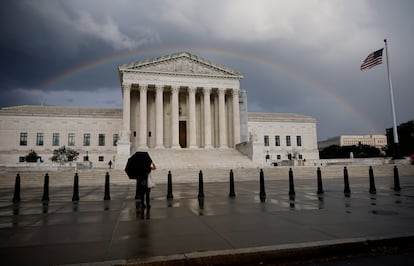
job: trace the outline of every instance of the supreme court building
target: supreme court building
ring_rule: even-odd
[[[240,73],[186,52],[175,54],[119,66],[118,71],[122,93],[123,105],[122,110],[114,109],[26,106],[1,108],[0,113],[0,164],[22,162],[22,156],[32,149],[47,159],[58,146],[72,146],[81,154],[80,159],[86,153],[95,166],[104,165],[110,160],[114,161],[116,168],[122,169],[130,155],[138,150],[158,151],[163,150],[216,150],[237,149],[253,161],[263,163],[269,151],[279,153],[272,156],[281,160],[288,159],[288,153],[293,148],[307,159],[318,159],[316,131],[316,122],[313,118],[295,115],[269,114],[263,115],[247,113],[247,92],[240,89],[240,81],[244,76]],[[265,147],[269,145],[269,138],[275,138],[274,134],[283,139],[289,138],[300,140],[297,145],[278,143],[270,150]],[[265,119],[264,124],[259,119]]]
[[[118,67],[123,97],[123,108],[122,127],[118,144],[118,157],[129,156],[131,150],[150,148],[170,148],[174,149],[183,148],[222,148],[233,147],[240,142],[240,120],[239,103],[240,81],[242,74],[215,64],[188,53],[179,53],[168,56]]]

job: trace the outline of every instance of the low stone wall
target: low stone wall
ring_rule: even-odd
[[[378,158],[365,158],[343,159],[320,159],[317,163],[321,166],[342,165],[372,165],[370,166],[377,165],[383,165],[396,163],[401,164],[410,164],[410,162],[409,158],[399,160],[395,161],[390,158],[386,158],[380,157]]]

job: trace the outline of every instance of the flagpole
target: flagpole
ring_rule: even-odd
[[[394,157],[396,157],[398,156],[398,152],[396,151],[399,141],[397,128],[396,119],[395,107],[393,93],[393,89],[392,85],[390,69],[389,62],[389,56],[388,52],[387,39],[384,39],[386,53],[387,71],[388,77],[389,89],[391,105],[393,122],[393,126],[394,146]]]

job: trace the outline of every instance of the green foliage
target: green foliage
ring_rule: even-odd
[[[78,158],[79,154],[79,152],[75,151],[76,150],[69,148],[67,148],[64,146],[57,149],[55,149],[51,158],[52,161],[54,162],[58,162],[62,163],[74,161]]]
[[[373,146],[366,145],[350,146],[345,146],[341,147],[337,145],[332,145],[320,151],[320,158],[323,159],[346,158],[350,158],[350,153],[352,152],[354,156],[354,158],[365,158],[380,157],[382,156],[381,151],[381,150]]]
[[[37,153],[33,150],[32,150],[28,153],[29,154],[25,156],[25,161],[28,162],[37,162],[38,157]]]
[[[414,119],[405,123],[400,124],[397,128],[398,131],[399,143],[396,148],[394,145],[394,139],[393,128],[389,128],[386,130],[388,145],[386,150],[387,156],[395,156],[394,152],[398,152],[398,155],[403,156],[409,156],[414,154]]]

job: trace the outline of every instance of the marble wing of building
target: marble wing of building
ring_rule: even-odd
[[[293,159],[318,159],[316,139],[316,121],[312,118],[297,115],[275,114],[261,115],[247,112],[247,91],[239,89],[243,74],[186,52],[182,52],[166,56],[119,66],[118,70],[122,94],[123,110],[62,107],[22,106],[2,108],[0,114],[1,135],[0,164],[23,162],[25,154],[34,149],[46,162],[58,146],[71,146],[81,153],[80,160],[85,159],[91,160],[95,166],[105,166],[109,160],[115,163],[115,167],[122,169],[130,155],[138,150],[149,150],[155,153],[194,150],[200,154],[206,151],[214,151],[218,153],[238,149],[253,162],[269,162],[267,154],[272,153],[272,161],[292,160],[292,155],[298,156]],[[285,140],[292,138],[291,142],[278,141],[272,149],[266,149],[270,138],[277,140],[276,136]]]

